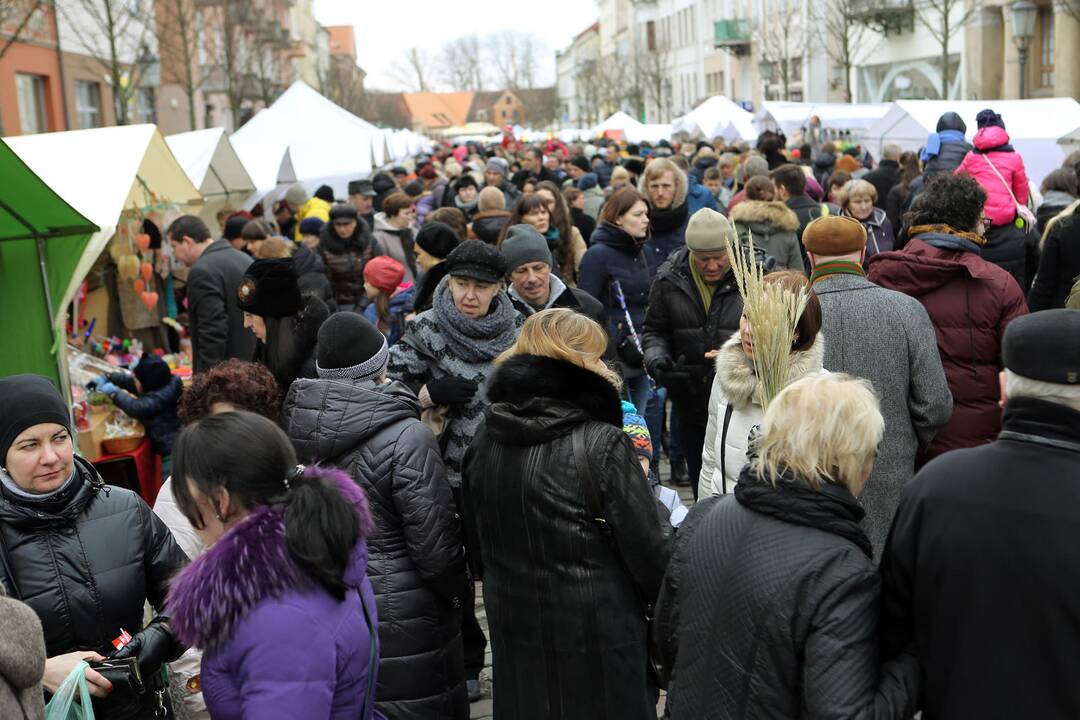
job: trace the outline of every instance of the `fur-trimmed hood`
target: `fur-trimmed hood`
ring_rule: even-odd
[[[500,366],[489,382],[487,396],[491,404],[486,413],[487,428],[495,439],[506,444],[523,445],[539,444],[564,434],[583,421],[594,420],[622,428],[622,413],[619,392],[611,383],[600,375],[566,361],[535,355],[518,355],[510,358]]]
[[[678,208],[686,203],[689,190],[689,184],[687,176],[682,170],[676,167],[676,171],[674,174],[676,187],[674,199],[670,208]],[[646,173],[642,173],[638,180],[638,184],[637,188],[641,195],[646,199],[649,197],[646,178]],[[650,215],[652,212],[652,205],[650,201]]]
[[[785,203],[778,201],[767,201],[747,200],[738,204],[731,210],[730,217],[731,221],[747,224],[769,225],[776,229],[788,232],[796,232],[799,227],[799,220],[797,216]]]
[[[750,404],[761,404],[757,394],[757,379],[751,359],[747,357],[741,346],[740,332],[736,331],[721,348],[715,362],[717,380],[728,402],[737,410],[742,410]],[[819,332],[814,344],[807,350],[792,353],[792,361],[789,368],[788,384],[809,375],[823,371],[825,340],[823,334]]]
[[[198,647],[212,653],[229,640],[237,624],[264,600],[278,598],[287,593],[314,587],[314,582],[293,559],[287,548],[285,530],[287,504],[259,507],[233,527],[202,555],[183,570],[171,582],[168,600],[172,626],[179,638],[190,647]],[[313,466],[304,471],[306,477],[332,480],[341,493],[355,508],[360,521],[360,537],[345,573],[345,584],[351,588],[360,588],[365,578],[367,562],[366,538],[374,528],[366,496],[357,484],[343,471]]]

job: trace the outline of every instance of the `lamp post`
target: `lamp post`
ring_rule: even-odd
[[[1028,53],[1034,33],[1034,28],[1038,10],[1036,5],[1030,0],[1018,0],[1009,7],[1012,17],[1013,41],[1018,51],[1018,56],[1020,73],[1019,96],[1022,100],[1026,95],[1026,69]]]

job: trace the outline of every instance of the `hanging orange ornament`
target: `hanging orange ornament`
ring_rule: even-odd
[[[151,263],[147,262],[142,262],[140,268],[140,273],[144,281],[149,282],[152,276],[153,272],[153,267]]]
[[[139,293],[143,302],[149,311],[153,311],[158,302],[158,294],[155,292],[144,292]]]
[[[136,235],[136,242],[139,247],[142,251],[147,251],[150,247],[151,240],[149,235],[145,233],[140,233]]]
[[[134,281],[134,287],[135,291],[139,294],[143,293],[146,287],[145,282],[140,278],[136,278]]]

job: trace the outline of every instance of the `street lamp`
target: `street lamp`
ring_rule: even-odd
[[[1022,100],[1026,95],[1026,69],[1028,53],[1034,33],[1034,28],[1038,10],[1036,5],[1030,0],[1018,0],[1009,7],[1012,15],[1013,39],[1018,51],[1020,74],[1019,96]]]

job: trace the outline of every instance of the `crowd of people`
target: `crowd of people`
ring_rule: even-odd
[[[165,469],[153,510],[134,492],[105,485],[92,464],[80,457],[67,403],[49,379],[27,375],[0,378],[0,589],[0,717],[43,718],[43,703],[72,677],[86,678],[97,718],[468,718],[470,703],[490,692],[497,719],[655,718],[662,689],[664,717],[1069,718],[1080,716],[1072,535],[1080,512],[1080,332],[1080,154],[1033,188],[999,114],[983,111],[971,145],[962,119],[947,112],[919,154],[886,143],[878,162],[861,146],[788,147],[785,137],[765,132],[754,147],[703,142],[451,145],[348,185],[347,198],[295,184],[274,205],[221,215],[217,229],[184,215],[164,229],[170,255],[189,270],[175,297],[192,344],[194,376],[186,389],[154,353],[94,382],[118,407],[145,423]],[[751,314],[740,263],[761,274],[762,294],[802,299],[779,350]],[[784,368],[775,397],[762,392],[766,363]],[[478,587],[487,613],[487,633],[476,617]],[[492,685],[480,685],[490,641]]]

